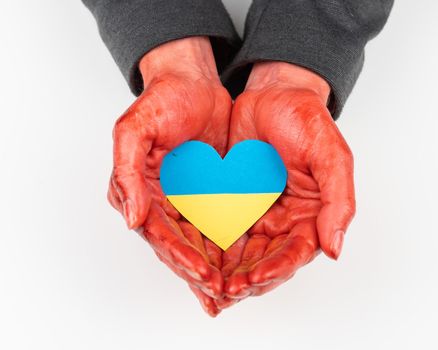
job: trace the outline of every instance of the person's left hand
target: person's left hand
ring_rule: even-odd
[[[301,67],[281,62],[268,62],[255,64],[244,92],[238,97],[233,108],[230,129],[229,149],[236,143],[246,139],[258,139],[274,146],[282,158],[288,171],[287,185],[282,195],[266,214],[243,236],[223,254],[222,274],[226,280],[224,289],[226,297],[217,301],[219,308],[223,309],[248,296],[266,293],[290,278],[301,267],[313,259],[321,248],[327,256],[337,259],[341,251],[344,235],[355,211],[355,201],[353,179],[353,160],[351,151],[335,124],[326,106],[331,87],[321,77]]]

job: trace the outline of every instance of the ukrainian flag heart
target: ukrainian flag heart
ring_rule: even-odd
[[[287,172],[283,162],[276,150],[269,144],[255,140],[248,140],[236,144],[223,159],[219,155],[211,145],[197,141],[189,141],[179,146],[166,155],[161,166],[160,177],[161,186],[168,199],[177,210],[206,236],[224,250],[230,246],[252,226],[271,206],[281,194],[285,187],[287,178]]]

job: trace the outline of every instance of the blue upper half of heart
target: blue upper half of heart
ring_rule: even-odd
[[[219,194],[279,193],[284,190],[287,178],[287,171],[281,158],[272,145],[256,140],[246,140],[235,145],[227,154],[223,160],[213,147],[200,141],[190,141],[182,144],[167,154],[163,160],[160,173],[160,180],[163,191],[167,195]]]

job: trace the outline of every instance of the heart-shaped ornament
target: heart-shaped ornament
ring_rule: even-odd
[[[224,250],[230,246],[250,228],[272,205],[284,190],[287,178],[287,171],[281,158],[275,149],[269,144],[256,140],[248,140],[235,144],[223,160],[213,147],[200,141],[189,141],[179,146],[166,155],[161,166],[160,177],[161,186],[168,199],[181,214],[207,237]]]

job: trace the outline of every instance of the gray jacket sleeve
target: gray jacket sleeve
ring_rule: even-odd
[[[133,93],[139,95],[143,88],[142,80],[138,68],[138,63],[145,53],[157,46],[171,40],[192,36],[210,36],[219,72],[229,63],[241,45],[241,41],[236,32],[229,16],[220,0],[82,0],[92,13],[97,22],[101,36],[128,83]]]
[[[317,73],[326,79],[331,86],[332,92],[329,108],[334,118],[338,117],[357,79],[362,67],[364,59],[364,48],[367,42],[379,33],[386,21],[393,4],[392,0],[254,0],[251,7],[246,21],[244,42],[241,49],[222,77],[225,84],[234,96],[243,90],[252,63],[265,60],[283,61],[303,66]]]

